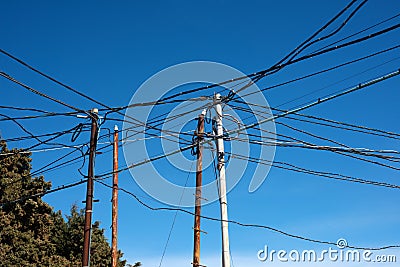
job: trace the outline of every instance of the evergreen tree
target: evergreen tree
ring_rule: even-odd
[[[51,183],[44,180],[43,176],[33,178],[30,174],[31,166],[30,153],[21,153],[16,149],[8,150],[4,141],[0,141],[0,201],[1,205],[0,210],[0,260],[1,266],[80,266],[83,246],[84,210],[78,210],[77,205],[72,206],[70,214],[65,221],[60,211],[55,213],[52,207],[39,197],[31,198],[24,198],[51,189]],[[111,249],[104,235],[104,229],[100,229],[100,222],[95,222],[92,227],[91,250],[91,266],[96,267],[111,266]],[[126,266],[126,261],[119,260],[118,267]],[[119,259],[123,256],[119,250]],[[132,266],[141,266],[140,262]],[[12,201],[22,199],[16,203]]]
[[[6,203],[0,210],[0,260],[3,266],[30,266],[49,265],[53,259],[56,260],[55,252],[56,248],[50,241],[51,231],[53,223],[52,218],[52,208],[40,198],[32,199],[28,199],[15,203],[6,204],[7,202],[50,189],[51,184],[44,181],[44,177],[32,178],[30,175],[31,163],[30,154],[24,153],[20,153],[16,150],[8,150],[4,142],[1,142],[1,153],[6,155],[1,155],[0,160],[0,203]]]

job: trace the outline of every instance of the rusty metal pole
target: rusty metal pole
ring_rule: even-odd
[[[98,128],[97,120],[98,120],[98,109],[92,109],[90,113],[92,121],[91,126],[91,133],[89,155],[88,171],[87,188],[86,203],[85,214],[84,237],[83,251],[82,260],[82,267],[88,267],[90,263],[90,246],[91,228],[92,212],[93,196],[94,162],[96,151],[97,140]]]
[[[202,266],[200,264],[200,226],[201,204],[201,196],[202,192],[201,188],[202,184],[202,160],[203,146],[200,142],[203,140],[204,128],[204,121],[205,111],[203,111],[201,115],[200,114],[198,119],[197,134],[197,156],[196,179],[195,203],[195,208],[194,233],[194,239],[193,262],[193,266],[196,267]]]
[[[118,224],[117,226],[118,206],[118,128],[116,125],[114,129],[113,156],[113,180],[112,203],[112,267],[117,267],[118,260],[117,245],[117,230]]]

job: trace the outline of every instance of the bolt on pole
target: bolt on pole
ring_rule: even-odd
[[[195,203],[195,208],[194,233],[194,239],[193,262],[193,266],[196,267],[202,266],[200,264],[200,231],[201,233],[200,224],[201,207],[202,181],[202,162],[203,146],[201,142],[204,138],[204,123],[205,109],[200,116],[199,114],[198,120],[197,133],[196,132],[197,138],[197,156],[196,179]]]
[[[85,214],[84,237],[83,251],[82,260],[82,267],[90,267],[90,249],[91,227],[93,198],[94,176],[94,161],[96,152],[98,129],[98,110],[93,108],[90,112],[91,122],[91,132],[89,154],[88,172],[87,183],[87,188],[86,203]]]
[[[112,202],[112,267],[117,267],[118,260],[117,241],[117,231],[118,225],[117,221],[118,217],[118,128],[116,125],[114,128],[113,152],[113,179]]]
[[[223,115],[221,103],[221,95],[217,93],[214,97],[214,104],[216,112],[216,116],[217,136],[217,153],[219,177],[219,191],[220,205],[221,219],[222,241],[222,267],[230,267],[230,252],[229,243],[228,220],[227,202],[226,191],[225,163],[224,152],[224,140],[223,125],[222,121]]]

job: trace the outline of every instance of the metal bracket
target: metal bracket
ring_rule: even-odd
[[[196,229],[193,227],[191,228],[194,230],[199,231],[205,234],[209,234],[205,231],[200,229]]]

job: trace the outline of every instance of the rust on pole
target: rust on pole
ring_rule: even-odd
[[[94,160],[96,152],[97,139],[98,129],[98,109],[92,109],[90,113],[91,121],[92,121],[91,126],[91,132],[89,154],[88,172],[87,183],[87,188],[86,203],[85,214],[84,237],[83,251],[82,260],[82,267],[88,267],[90,263],[90,240],[91,234],[92,208],[93,203],[94,169]]]
[[[112,202],[112,267],[117,267],[118,260],[117,241],[117,230],[118,224],[117,226],[118,208],[118,128],[116,125],[114,129],[113,152],[113,179]]]
[[[200,235],[201,231],[200,226],[201,204],[201,199],[202,189],[201,191],[202,183],[202,160],[203,146],[200,142],[203,140],[204,130],[204,120],[205,110],[199,117],[198,119],[197,134],[197,156],[196,179],[195,203],[195,208],[194,233],[194,239],[193,262],[193,266],[196,267],[202,266],[200,264]]]

